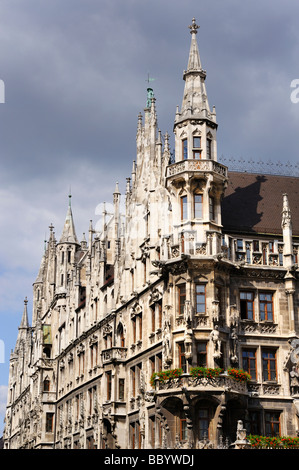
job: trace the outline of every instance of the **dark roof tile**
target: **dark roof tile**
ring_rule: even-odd
[[[228,184],[222,204],[222,223],[225,231],[236,232],[261,233],[272,234],[277,235],[282,234],[281,221],[283,194],[287,192],[292,217],[293,235],[299,237],[299,178],[286,176],[272,175],[261,175],[248,173],[234,172],[228,172]]]

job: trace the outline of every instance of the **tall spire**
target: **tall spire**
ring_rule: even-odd
[[[188,118],[207,118],[215,122],[216,122],[216,118],[214,110],[211,112],[208,101],[205,83],[206,71],[202,69],[196,35],[199,27],[196,23],[195,17],[193,18],[192,23],[189,27],[191,35],[191,42],[188,60],[187,70],[184,71],[183,76],[185,83],[181,112],[176,114],[176,121]]]
[[[189,26],[190,32],[192,36],[190,49],[189,56],[187,71],[184,73],[196,71],[200,71],[202,70],[199,53],[198,46],[196,38],[197,30],[199,27],[196,23],[195,17],[194,19],[193,17],[192,23],[193,24]]]
[[[28,301],[26,296],[24,302],[24,307],[23,314],[20,326],[19,325],[19,329],[23,329],[23,328],[27,329],[29,326],[28,316],[27,307]]]
[[[65,221],[62,234],[59,243],[72,243],[79,244],[77,239],[73,218],[71,206],[71,194],[69,194],[69,203]]]

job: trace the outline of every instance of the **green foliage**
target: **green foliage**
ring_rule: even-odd
[[[197,367],[193,367],[190,371],[190,375],[193,377],[205,377],[209,378],[218,377],[221,372],[222,374],[223,370],[224,369],[218,368],[217,368]]]
[[[155,387],[155,382],[157,378],[162,384],[163,383],[168,380],[178,378],[182,375],[183,371],[181,368],[177,368],[153,373],[150,379],[150,383],[152,387]],[[190,369],[190,373],[191,377],[201,377],[212,378],[217,377],[224,372],[222,368],[194,367]],[[246,372],[241,369],[228,368],[227,372],[229,377],[239,382],[247,382],[251,380],[251,376]]]

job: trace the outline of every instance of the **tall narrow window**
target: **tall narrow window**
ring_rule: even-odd
[[[205,314],[206,312],[206,302],[205,285],[203,284],[197,284],[195,285],[196,303],[196,313],[199,314]]]
[[[274,350],[268,349],[264,349],[262,352],[263,375],[263,380],[266,381],[275,381],[277,380],[276,371],[276,351]]]
[[[243,240],[241,239],[237,239],[237,249],[238,251],[242,251],[243,249]]]
[[[194,218],[200,218],[200,220],[203,216],[203,196],[204,195],[195,193],[194,196]]]
[[[139,339],[141,342],[142,338],[143,330],[142,324],[143,326],[142,318],[142,314],[140,314],[138,315],[139,319]]]
[[[186,220],[187,218],[187,196],[182,196],[180,200],[181,200],[181,220]]]
[[[250,264],[251,262],[251,244],[250,242],[246,242],[245,246],[246,248],[246,263]]]
[[[179,311],[179,315],[183,315],[184,313],[184,308],[186,297],[186,284],[182,284],[178,286],[178,297]]]
[[[196,159],[201,159],[201,137],[197,136],[195,137],[193,137],[193,158]]]
[[[207,365],[207,347],[206,343],[202,342],[198,342],[196,346],[197,348],[197,366],[202,367],[206,367]]]
[[[259,252],[259,241],[257,240],[253,240],[253,251],[255,252]]]
[[[215,202],[213,197],[209,197],[209,214],[210,220],[214,221],[215,219]]]
[[[157,354],[156,359],[156,364],[157,370],[159,373],[162,369],[162,353],[158,353],[160,354]]]
[[[263,264],[266,265],[267,263],[267,245],[263,243],[262,246],[262,254]]]
[[[259,298],[260,320],[265,321],[273,321],[273,297],[272,293],[261,293],[260,292],[259,297]]]
[[[46,392],[50,391],[50,381],[49,379],[45,379],[43,383],[43,391]]]
[[[125,386],[125,379],[121,378],[119,380],[119,400],[122,401],[124,400]]]
[[[153,356],[149,358],[149,367],[150,377],[155,371],[155,356]]]
[[[201,408],[203,409],[199,409],[198,415],[199,433],[199,439],[201,440],[210,438],[209,437],[209,410],[205,408]]]
[[[265,415],[265,432],[266,436],[275,436],[275,437],[280,435],[280,413],[278,412],[266,412]]]
[[[253,320],[254,319],[253,294],[252,292],[240,292],[240,307],[241,319],[245,320],[245,319],[249,320]]]
[[[107,396],[107,400],[111,400],[112,383],[112,375],[111,371],[107,371],[109,372],[106,372],[106,376]]]
[[[187,423],[186,418],[180,418],[179,422],[180,426],[180,441],[187,441]]]
[[[131,368],[131,385],[132,393],[132,397],[135,397],[136,395],[136,375],[135,366]]]
[[[156,314],[155,309],[155,303],[152,307],[151,305],[150,311],[151,309],[151,330],[153,333],[156,329],[156,327],[155,314]]]
[[[212,157],[212,140],[208,138],[206,142],[206,153],[207,159],[211,159]]]
[[[146,284],[146,273],[147,275],[146,270],[146,260],[145,260],[142,262],[143,266],[143,283]]]
[[[93,414],[92,413],[93,407],[93,391],[94,390],[90,389],[88,391],[88,399],[89,411],[89,415]]]
[[[162,328],[162,301],[159,301],[157,305],[158,311],[158,328]]]
[[[250,374],[252,380],[256,380],[257,379],[256,368],[256,350],[246,349],[242,351],[242,360],[243,370],[244,370]]]
[[[182,153],[183,157],[182,159],[184,160],[188,159],[188,144],[187,139],[183,139],[182,144]]]
[[[186,372],[186,363],[185,350],[185,346],[184,342],[180,342],[179,344],[178,342],[178,350],[179,368],[180,368],[184,371],[182,372]]]
[[[53,431],[53,425],[54,417],[54,413],[46,413],[46,432],[48,433],[52,433]]]
[[[246,422],[246,427],[248,434],[258,435],[262,435],[261,426],[261,416],[260,412],[248,410],[248,415]]]
[[[136,343],[136,317],[134,317],[132,318],[132,322],[133,338],[133,343]]]

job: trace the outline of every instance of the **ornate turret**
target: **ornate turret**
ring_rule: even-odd
[[[191,42],[187,70],[184,71],[183,78],[185,81],[185,86],[182,104],[181,111],[177,117],[178,120],[194,117],[207,118],[216,123],[216,114],[214,109],[212,114],[211,112],[208,101],[206,89],[205,85],[206,71],[202,69],[200,57],[196,37],[199,27],[196,23],[195,18],[193,18],[191,27],[189,25],[191,36]]]
[[[196,37],[199,28],[194,17],[190,28],[191,40],[187,70],[182,74],[185,82],[181,111],[177,107],[174,124],[175,144],[175,162],[167,167],[166,174],[166,184],[171,195],[175,195],[172,200],[175,241],[181,246],[181,252],[187,253],[189,249],[193,252],[201,251],[202,245],[208,246],[207,253],[215,255],[220,248],[219,237],[221,230],[221,200],[227,181],[227,168],[217,162],[217,148],[216,133],[217,127],[215,110],[211,111],[209,106],[205,84],[206,72],[202,69]],[[176,227],[179,233],[175,234]],[[191,244],[186,240],[192,240]]]
[[[72,268],[72,266],[75,260],[75,253],[78,248],[81,248],[77,238],[74,224],[72,211],[71,204],[71,195],[69,195],[69,203],[62,234],[58,243],[57,244],[57,258],[56,281],[56,290],[57,288],[61,291],[66,289],[67,281],[68,276]]]

